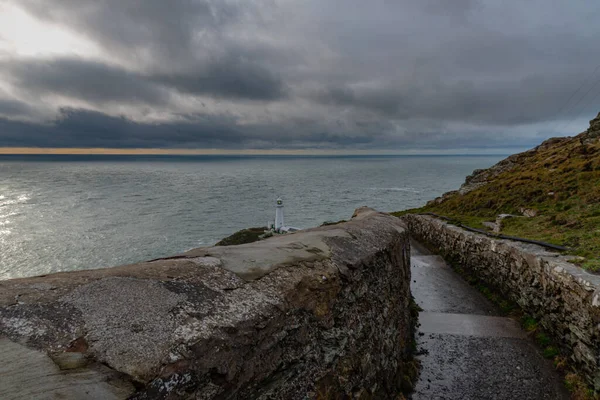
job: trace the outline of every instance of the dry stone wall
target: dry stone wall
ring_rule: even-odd
[[[35,398],[40,392],[51,398],[214,399],[397,398],[409,373],[414,323],[410,308],[410,252],[408,236],[400,219],[362,207],[348,223],[312,229],[239,246],[200,248],[175,257],[115,268],[82,271],[0,282],[0,354],[3,359],[16,359],[20,363],[0,365],[0,399]]]
[[[458,265],[470,274],[499,291],[518,304],[526,312],[542,323],[543,328],[559,341],[570,354],[573,362],[578,369],[596,389],[600,389],[600,371],[599,367],[600,347],[600,276],[591,274],[573,264],[568,262],[568,258],[545,250],[539,246],[498,239],[467,231],[430,216],[420,215],[407,215],[401,218],[406,222],[410,232],[418,240],[430,246],[454,265]]]

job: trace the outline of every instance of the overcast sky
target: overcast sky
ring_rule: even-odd
[[[580,133],[600,109],[600,41],[600,3],[588,0],[482,0],[168,0],[0,0],[0,147],[220,148],[225,149],[370,149],[436,151],[450,149],[483,150],[531,147],[547,137]]]

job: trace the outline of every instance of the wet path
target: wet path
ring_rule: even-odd
[[[419,357],[423,366],[412,399],[417,400],[441,399],[445,400],[492,399],[499,400],[568,399],[569,395],[563,387],[561,378],[554,370],[551,362],[543,358],[540,351],[514,320],[500,316],[494,305],[451,270],[441,257],[433,255],[418,243],[412,242],[412,291],[417,303],[423,310],[420,314],[420,326],[417,337],[418,349],[426,352]]]

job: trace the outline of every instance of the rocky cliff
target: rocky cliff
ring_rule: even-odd
[[[591,120],[589,128],[585,131],[574,137],[558,137],[550,138],[534,148],[524,152],[512,155],[501,161],[489,168],[485,169],[477,169],[470,175],[466,177],[465,181],[458,190],[449,192],[431,201],[430,204],[439,204],[457,195],[464,195],[485,185],[497,179],[504,173],[522,169],[535,161],[537,155],[542,154],[546,156],[547,163],[546,167],[556,167],[563,162],[568,160],[552,160],[552,156],[562,152],[566,155],[572,155],[574,151],[573,146],[582,145],[580,152],[591,156],[597,152],[597,148],[593,145],[597,145],[600,137],[600,112],[595,118]],[[598,157],[585,157],[593,160]],[[586,146],[592,146],[592,148],[582,149]],[[551,161],[558,161],[558,163],[548,163]]]
[[[570,253],[582,257],[578,262],[585,268],[592,271],[600,271],[600,171],[600,114],[591,123],[586,131],[574,137],[553,138],[528,151],[511,156],[488,169],[474,171],[458,190],[444,194],[415,212],[431,212],[449,217],[466,225],[482,229],[488,228],[498,233],[542,241],[570,248]]]
[[[197,249],[175,257],[121,267],[65,273],[0,282],[0,353],[4,362],[0,366],[0,398],[107,398],[284,399],[326,398],[396,398],[413,371],[409,363],[413,339],[410,290],[409,239],[399,219],[363,207],[348,223],[321,227],[245,245]]]

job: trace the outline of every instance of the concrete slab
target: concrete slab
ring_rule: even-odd
[[[425,333],[447,334],[486,337],[508,337],[525,339],[527,337],[526,333],[522,330],[517,322],[509,318],[493,316],[488,316],[465,314],[437,313],[427,312],[423,312],[419,314],[420,332]]]
[[[411,258],[411,266],[416,268],[433,267],[445,268],[448,267],[444,260],[441,256],[433,255],[413,255]]]
[[[104,371],[102,366],[93,369],[87,368],[82,368],[70,370],[61,370],[45,353],[28,348],[5,338],[0,338],[0,388],[0,399],[20,400],[39,399],[39,400],[52,399],[78,400],[83,399],[125,399],[134,391],[132,386],[116,379],[112,380],[110,371]]]
[[[443,334],[426,334],[418,339],[418,347],[427,349],[429,353],[421,358],[422,366],[419,381],[412,396],[412,400],[430,400],[434,399],[455,400],[535,400],[546,399],[550,400],[569,399],[569,395],[564,388],[561,381],[548,360],[543,359],[535,345],[528,340],[513,338],[483,337]]]
[[[412,279],[411,286],[413,292],[417,303],[423,310],[430,312],[441,312],[488,315],[497,315],[498,311],[482,294],[475,290],[450,268],[444,264],[437,267],[429,265],[427,267],[416,265],[411,268]]]
[[[289,265],[300,262],[308,262],[326,259],[330,256],[330,248],[326,239],[335,238],[350,238],[349,233],[342,229],[336,229],[334,226],[328,229],[314,230],[305,230],[290,234],[276,236],[277,240],[267,240],[235,246],[219,246],[195,249],[183,254],[187,257],[213,257],[219,259],[223,268],[228,270],[248,281],[259,279],[275,269],[285,265]]]
[[[495,400],[532,399],[568,399],[569,395],[563,386],[561,377],[556,373],[550,361],[543,358],[540,351],[520,328],[517,322],[499,315],[499,311],[479,292],[464,281],[439,257],[417,242],[411,242],[411,270],[412,276],[411,289],[416,302],[423,310],[420,314],[420,324],[417,340],[418,349],[424,353],[419,358],[423,367],[411,399],[418,400],[442,399],[447,400],[491,399]]]
[[[411,287],[417,303],[424,311],[435,312],[492,315],[497,315],[498,311],[482,294],[475,290],[448,266],[441,256],[431,254],[427,248],[415,241],[411,241],[411,268],[412,280]]]

